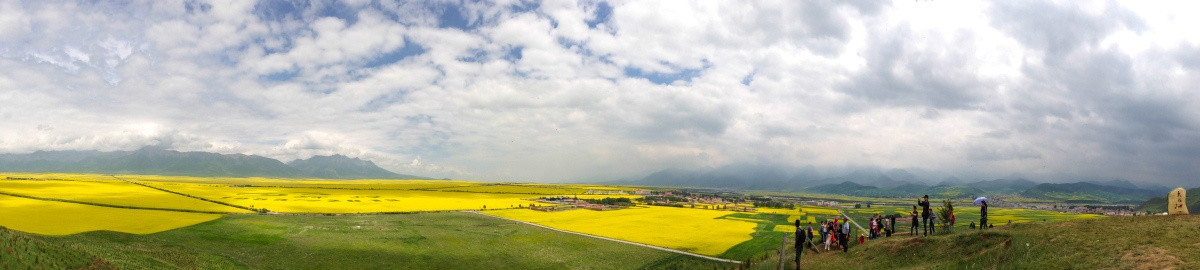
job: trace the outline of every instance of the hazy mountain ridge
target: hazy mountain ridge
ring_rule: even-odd
[[[315,156],[305,160],[297,160],[287,164],[275,159],[255,155],[233,154],[221,154],[205,152],[183,152],[152,147],[147,147],[134,151],[115,151],[111,152],[89,151],[39,151],[27,154],[0,154],[0,171],[17,172],[59,172],[168,175],[226,177],[326,178],[335,179],[426,179],[418,176],[398,174],[376,166],[373,162],[339,155],[329,156]]]
[[[999,179],[987,180],[966,184],[969,186],[983,191],[988,193],[999,194],[1016,194],[1024,191],[1037,185],[1038,183],[1022,178],[1016,179]]]
[[[647,185],[742,189],[752,189],[879,197],[904,197],[925,195],[945,197],[959,197],[1013,195],[1039,199],[1105,203],[1138,203],[1164,192],[1160,186],[1142,187],[1126,180],[1094,181],[1084,181],[1072,183],[1041,183],[1022,178],[968,181],[950,176],[940,176],[925,172],[917,173],[896,169],[886,171],[872,168],[862,168],[837,172],[821,172],[811,167],[792,171],[770,166],[741,166],[735,168],[725,167],[702,171],[668,170],[656,172],[631,183]]]
[[[1075,183],[1056,184],[1046,183],[1040,184],[1020,193],[1023,197],[1042,199],[1060,200],[1070,202],[1124,203],[1140,203],[1157,195],[1158,193],[1150,190],[1103,185],[1089,182],[1079,182]]]
[[[357,158],[351,158],[341,155],[335,155],[331,156],[314,156],[307,159],[300,159],[292,161],[286,164],[297,169],[305,175],[319,178],[342,179],[361,179],[366,178],[389,179],[420,179],[424,177],[410,175],[398,174],[379,167],[374,162]]]

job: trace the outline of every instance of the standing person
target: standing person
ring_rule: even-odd
[[[876,234],[876,238],[883,237],[885,228],[884,223],[882,216],[880,216],[876,218],[877,222],[876,222],[878,227],[876,231],[877,235]]]
[[[987,222],[987,211],[988,205],[986,200],[983,200],[981,206],[981,216],[980,223],[981,225],[985,224],[989,224]],[[980,226],[980,230],[981,229],[985,228],[982,226]]]
[[[807,242],[811,242],[813,241],[813,237],[814,229],[812,226],[812,222],[809,222],[808,225],[808,229],[807,227],[806,234]]]
[[[891,233],[896,233],[895,230],[896,221],[898,216],[898,214],[892,214],[890,217],[890,229]]]
[[[842,233],[843,253],[848,252],[849,238],[850,233],[851,231],[849,222],[844,222],[842,229]]]
[[[812,248],[812,251],[816,252],[817,250],[817,245],[813,243],[815,242],[821,242],[821,239],[815,239],[815,236],[811,234],[813,234],[818,233],[811,227],[809,227],[809,248]]]
[[[910,233],[911,235],[915,236],[918,234],[916,234],[919,230],[919,216],[917,208],[918,207],[914,205],[912,210],[910,213],[911,222]]]
[[[947,228],[947,232],[952,232],[956,222],[956,217],[952,210],[951,209],[949,220],[949,227]]]
[[[819,228],[820,232],[820,238],[817,238],[822,241],[826,238],[828,231],[828,221],[822,221],[822,222]]]
[[[869,227],[870,231],[869,232],[869,236],[870,238],[874,238],[876,236],[876,232],[878,228],[877,223],[876,224],[877,219],[876,217],[872,217],[869,221]]]
[[[833,240],[835,233],[833,233],[832,231],[823,239],[825,242],[825,249],[826,251],[830,250],[830,246],[833,241]]]
[[[799,269],[801,259],[804,249],[807,244],[809,232],[803,229],[798,218],[795,222],[796,229],[795,234],[795,263]]]
[[[892,233],[892,231],[890,225],[891,225],[890,221],[890,217],[886,217],[886,215],[883,220],[884,225],[883,226],[885,233],[885,237],[890,237]]]
[[[886,231],[886,221],[885,217],[881,216],[877,217],[879,226],[878,233],[878,237],[882,237],[885,235]]]
[[[924,235],[927,236],[931,233],[932,230],[930,222],[930,215],[931,215],[929,199],[928,195],[924,195],[923,198],[918,200],[918,205],[922,207],[921,217],[924,224]]]
[[[930,232],[931,234],[936,233],[936,226],[938,223],[937,219],[938,220],[939,218],[936,212],[932,213],[931,214],[930,221],[931,225],[930,228]]]
[[[875,228],[875,234],[876,238],[882,238],[883,234],[883,229],[889,228],[886,226],[884,226],[883,221],[883,216],[877,215],[875,217],[875,226],[878,226],[878,228]]]

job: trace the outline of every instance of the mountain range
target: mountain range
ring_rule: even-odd
[[[1083,181],[1072,183],[1040,183],[1022,178],[967,181],[953,177],[942,176],[939,180],[927,180],[935,175],[923,172],[914,173],[903,169],[883,170],[868,168],[838,171],[821,171],[811,167],[794,170],[782,169],[776,166],[759,166],[717,167],[706,171],[666,170],[653,173],[639,180],[627,182],[631,184],[665,186],[687,186],[692,187],[782,191],[876,197],[914,197],[924,195],[956,198],[982,196],[1014,196],[1055,201],[1086,203],[1110,203],[1137,204],[1158,195],[1166,194],[1169,189],[1161,186],[1140,186],[1124,180],[1094,181]]]
[[[145,147],[134,151],[115,151],[111,152],[89,151],[41,151],[25,154],[0,154],[0,171],[15,172],[61,172],[123,174],[147,174],[215,177],[261,177],[351,179],[428,179],[418,176],[399,174],[380,168],[371,161],[339,155],[327,156],[317,156],[285,163],[275,159],[255,155],[233,154],[223,154],[204,152],[183,152],[153,147]]]

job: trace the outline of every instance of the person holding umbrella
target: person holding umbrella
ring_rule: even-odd
[[[988,199],[985,197],[980,197],[976,199],[975,198],[974,203],[981,206],[981,210],[980,227],[981,230],[986,227],[987,221],[987,210],[988,206],[987,203]]]

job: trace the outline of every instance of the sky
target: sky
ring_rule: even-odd
[[[831,167],[860,166],[936,171],[966,179],[1020,176],[1045,181],[1060,179],[1127,179],[1138,183],[1181,184],[1200,180],[1200,18],[1195,1],[671,1],[375,1],[303,2],[281,1],[0,1],[0,153],[27,153],[40,150],[132,150],[154,145],[182,151],[255,154],[287,161],[318,155],[339,154],[367,159],[396,172],[436,177],[506,181],[587,181],[637,179],[658,170],[710,168],[743,164]]]

